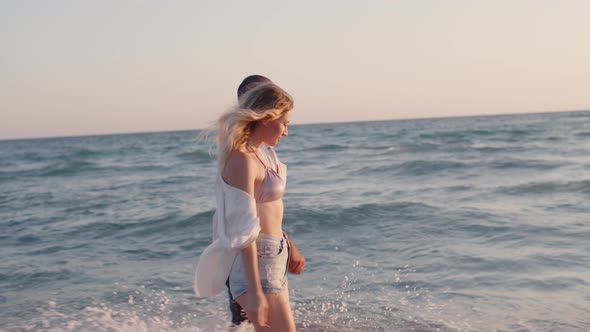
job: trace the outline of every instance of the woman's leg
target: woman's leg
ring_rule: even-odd
[[[268,317],[268,321],[267,325],[270,327],[263,328],[255,324],[254,326],[257,332],[295,332],[295,325],[289,301],[288,287],[286,286],[278,293],[265,294],[269,306]],[[249,293],[247,292],[235,299],[243,307],[246,305]]]

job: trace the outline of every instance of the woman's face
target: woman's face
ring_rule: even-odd
[[[286,111],[280,118],[266,122],[262,122],[259,127],[262,132],[263,141],[268,145],[273,146],[277,145],[283,136],[288,136],[288,126],[290,119],[290,111]]]

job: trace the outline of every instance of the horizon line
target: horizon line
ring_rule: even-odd
[[[326,122],[309,122],[290,124],[290,126],[311,125],[323,125],[336,124],[359,123],[378,122],[395,121],[405,121],[420,120],[437,119],[477,117],[511,116],[518,115],[527,115],[542,114],[563,113],[590,112],[590,109],[578,109],[576,110],[542,111],[537,111],[510,113],[498,113],[471,115],[454,115],[430,117],[402,118],[375,119],[365,120],[340,121]],[[51,139],[81,138],[85,137],[108,136],[130,135],[164,133],[196,131],[206,130],[208,128],[193,128],[191,129],[165,129],[153,131],[141,131],[119,132],[88,134],[74,134],[68,135],[46,136],[19,137],[15,138],[0,138],[0,142],[11,141],[36,140]]]

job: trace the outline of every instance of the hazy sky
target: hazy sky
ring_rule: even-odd
[[[235,101],[235,91],[242,78],[251,73],[265,74],[293,95],[296,107],[292,116],[293,123],[301,123],[590,109],[590,1],[497,0],[379,1],[108,1],[58,1],[0,0],[0,138],[34,137],[204,128]]]

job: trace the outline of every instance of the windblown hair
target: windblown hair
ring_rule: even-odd
[[[238,105],[223,113],[217,122],[217,138],[216,136],[218,167],[221,173],[231,152],[244,148],[249,138],[259,122],[275,120],[283,115],[287,112],[293,109],[293,99],[288,93],[276,85],[270,82],[258,83],[252,88],[245,92],[238,98]]]

